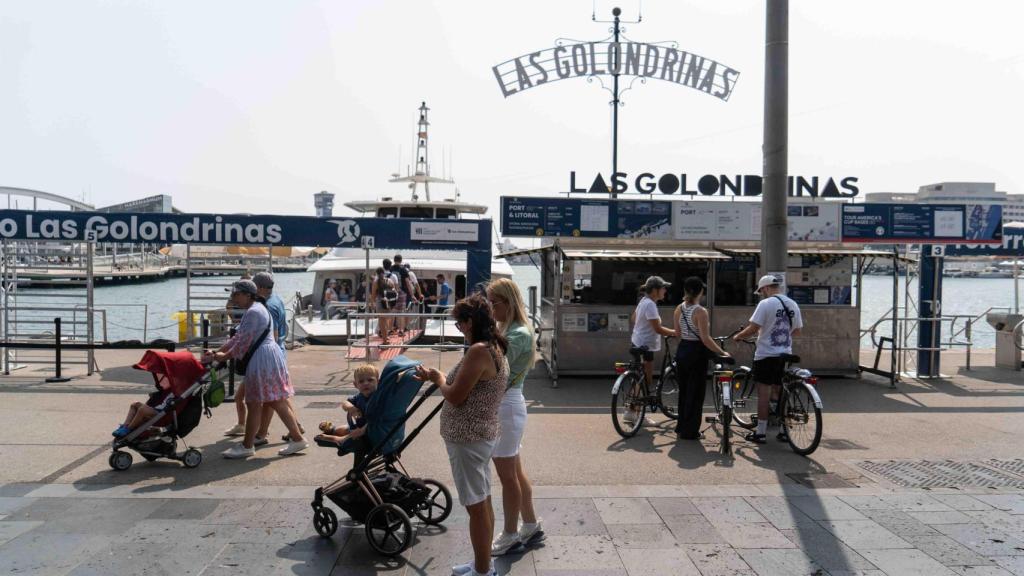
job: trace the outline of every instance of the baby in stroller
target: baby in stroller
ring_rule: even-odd
[[[179,461],[189,468],[199,466],[203,454],[185,443],[184,438],[197,426],[204,411],[204,394],[213,391],[211,380],[215,375],[198,362],[193,354],[186,350],[171,352],[148,350],[134,368],[151,372],[156,389],[145,403],[133,403],[126,419],[115,432],[109,463],[114,470],[123,471],[131,467],[133,458],[126,448],[137,452],[149,462],[163,457]],[[179,441],[185,445],[185,452],[179,453],[177,449]],[[210,404],[215,405],[211,397]]]
[[[366,425],[351,428],[346,436],[334,437],[343,441],[339,444],[325,439],[335,435],[317,436],[317,444],[337,449],[339,457],[354,452],[354,465],[345,475],[315,491],[312,505],[314,512],[313,525],[321,536],[330,537],[338,528],[338,516],[326,502],[334,503],[354,521],[363,524],[369,545],[378,553],[394,556],[405,550],[412,543],[413,531],[410,517],[417,517],[427,525],[440,525],[452,510],[452,498],[446,486],[436,480],[411,477],[400,461],[401,453],[440,411],[441,403],[436,404],[410,434],[405,433],[406,423],[414,413],[426,403],[436,389],[435,384],[419,395],[423,382],[417,380],[415,368],[420,363],[400,355],[387,363],[379,376],[379,385],[373,393],[364,396],[366,404],[362,412]]]
[[[150,393],[146,402],[133,402],[123,423],[111,433],[116,438],[122,438],[164,409],[165,402],[172,394],[170,382],[166,374],[154,375],[156,391]]]
[[[354,440],[363,437],[366,431],[366,411],[373,393],[378,389],[379,373],[376,367],[371,364],[363,364],[355,369],[353,376],[358,394],[352,396],[343,402],[342,408],[346,413],[347,425],[336,426],[330,421],[321,422],[319,426],[322,433],[314,438],[320,446],[329,445],[339,448],[346,439]]]

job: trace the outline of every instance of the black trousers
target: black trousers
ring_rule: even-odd
[[[703,418],[703,406],[705,397],[708,351],[702,342],[696,341],[681,340],[676,352],[677,376],[679,383],[679,397],[678,418],[676,428],[677,435],[685,439],[698,439]]]

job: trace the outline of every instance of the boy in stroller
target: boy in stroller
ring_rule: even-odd
[[[378,388],[369,398],[364,413],[366,419],[365,434],[354,440],[349,435],[340,445],[317,438],[318,445],[337,449],[340,456],[355,452],[355,464],[345,475],[329,485],[316,489],[312,505],[314,512],[313,525],[321,536],[331,537],[339,527],[336,513],[324,502],[325,498],[339,507],[356,522],[364,524],[368,543],[379,553],[392,556],[400,553],[412,543],[413,534],[410,516],[414,515],[426,524],[440,525],[452,511],[452,498],[447,488],[436,480],[411,478],[400,461],[400,454],[405,449],[440,410],[441,404],[437,404],[406,438],[405,423],[432,395],[437,386],[432,385],[413,403],[423,383],[415,378],[415,367],[420,364],[401,355],[388,362],[382,371]]]
[[[197,426],[203,411],[203,393],[208,391],[209,379],[203,379],[206,370],[189,351],[168,352],[148,350],[134,368],[151,372],[157,389],[144,404],[139,402],[133,403],[125,422],[114,432],[113,451],[109,459],[110,466],[117,471],[127,470],[131,466],[133,458],[130,453],[121,449],[129,448],[137,452],[150,462],[162,457],[181,461],[186,467],[192,468],[199,465],[202,459],[201,452],[186,445],[186,452],[177,454],[177,440],[182,439]]]
[[[364,364],[355,369],[353,376],[358,393],[350,397],[342,403],[342,408],[346,413],[347,425],[335,427],[332,422],[326,421],[320,423],[319,427],[322,433],[314,438],[320,446],[331,445],[338,448],[348,438],[353,440],[363,437],[366,431],[366,413],[369,402],[378,385],[379,374],[377,368],[371,364]]]

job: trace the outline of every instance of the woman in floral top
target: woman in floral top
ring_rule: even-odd
[[[472,576],[496,574],[491,565],[491,541],[494,525],[494,518],[490,495],[490,460],[499,431],[498,409],[507,388],[509,369],[506,357],[507,341],[497,327],[490,304],[482,294],[475,294],[455,304],[452,315],[468,346],[466,354],[446,376],[434,368],[417,367],[417,377],[437,385],[444,398],[440,419],[440,431],[446,445],[460,503],[466,507],[469,517],[470,538],[474,553],[474,561],[453,568],[453,574]]]

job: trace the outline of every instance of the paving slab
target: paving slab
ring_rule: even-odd
[[[693,503],[691,498],[685,497],[651,497],[647,500],[663,520],[679,516],[698,515],[701,513]]]
[[[1008,571],[1015,576],[1024,576],[1024,557],[1018,556],[997,556],[992,558],[996,563],[998,565]]]
[[[962,511],[973,511],[990,510],[994,507],[971,495],[961,494],[933,494],[931,497],[955,510]]]
[[[584,572],[607,570],[625,573],[626,571],[616,551],[611,538],[607,536],[548,536],[543,546],[533,552],[535,565],[538,575],[552,570],[574,570]]]
[[[992,565],[993,566],[951,566],[950,569],[955,573],[962,576],[1013,576],[1012,573],[1000,567]]]
[[[811,558],[831,574],[836,573],[850,573],[873,569],[876,567],[857,552],[835,537],[835,535],[819,525],[812,526],[802,526],[798,529],[781,531],[788,539],[800,548]]]
[[[907,512],[932,512],[951,511],[950,507],[929,495],[908,493],[890,494],[871,496],[841,496],[842,500],[858,510],[897,510]]]
[[[1024,514],[1024,495],[1016,494],[1009,495],[980,495],[975,498],[997,509],[1009,512],[1013,514]]]
[[[944,535],[906,535],[902,537],[917,549],[925,553],[942,564],[948,566],[957,566],[974,565],[981,566],[994,564],[990,560]]]
[[[661,518],[646,498],[595,498],[594,502],[603,522],[607,525],[620,524],[636,524],[651,523],[658,524],[662,522]]]
[[[665,524],[616,524],[607,526],[614,545],[618,549],[667,549],[680,546],[672,532]]]
[[[730,522],[714,524],[716,528],[726,542],[733,547],[739,549],[768,549],[793,548],[797,546],[771,524],[767,522]]]
[[[753,570],[734,549],[726,545],[714,544],[689,544],[684,547],[690,559],[703,576],[757,576]]]
[[[799,496],[788,499],[791,503],[812,519],[817,520],[865,520],[866,518],[863,514],[838,497],[832,496]]]
[[[861,551],[865,558],[877,566],[884,572],[888,574],[903,576],[955,576],[954,572],[945,566],[930,557],[920,550],[907,550],[886,549],[882,550],[865,550]]]
[[[773,525],[780,530],[791,529],[799,525],[815,525],[815,521],[793,504],[786,498],[779,496],[746,497],[745,499],[752,507]]]
[[[955,524],[951,525],[935,525],[936,529],[961,544],[983,556],[1024,556],[1024,541],[1018,540],[1009,536],[1005,533],[988,526],[977,524]]]
[[[911,516],[906,512],[895,510],[865,510],[864,514],[870,519],[889,530],[898,535],[937,535],[941,534],[934,528]]]
[[[702,576],[689,557],[686,550],[682,546],[664,549],[619,549],[618,554],[629,576],[649,576],[662,574],[684,576]]]
[[[596,505],[592,498],[579,498],[565,499],[564,498],[535,500],[535,510],[538,516],[543,519],[545,532],[550,535],[567,536],[602,535],[608,536],[608,532]]]
[[[712,524],[727,523],[758,522],[766,522],[765,518],[759,513],[742,497],[701,497],[691,500],[695,506]]]
[[[910,544],[893,533],[871,520],[837,520],[835,521],[822,521],[821,525],[831,532],[839,539],[855,550],[905,548],[913,548]]]
[[[799,550],[791,550],[739,549],[737,551],[746,563],[755,571],[758,576],[791,576],[823,574],[825,570]]]
[[[948,511],[925,511],[921,512],[909,511],[906,512],[909,516],[927,525],[942,524],[963,524],[975,522],[974,518],[960,511],[952,510]]]
[[[709,544],[726,543],[724,539],[715,526],[702,516],[679,516],[665,522],[679,544]]]

